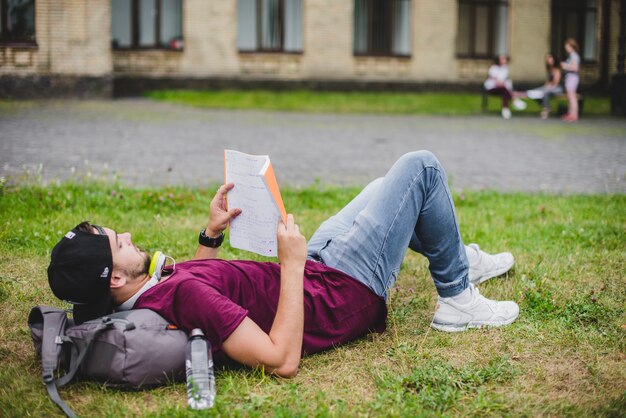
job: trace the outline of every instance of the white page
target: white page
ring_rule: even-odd
[[[241,208],[242,213],[230,222],[230,242],[231,246],[266,256],[277,256],[277,230],[280,213],[264,181],[261,173],[264,167],[268,166],[269,157],[265,155],[258,156],[245,154],[237,151],[225,150],[225,169],[226,183],[235,182],[235,187],[227,194],[228,208]]]

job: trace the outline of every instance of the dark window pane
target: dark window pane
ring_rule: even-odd
[[[585,29],[583,47],[584,45],[583,58],[586,60],[596,60],[596,12],[587,12],[585,16]]]
[[[279,0],[262,0],[262,34],[261,38],[262,44],[262,49],[273,50],[280,48],[280,36],[279,7]]]
[[[508,55],[508,8],[504,5],[498,5],[495,9],[494,42],[495,55]]]
[[[288,52],[293,52],[302,51],[302,38],[301,34],[302,30],[302,7],[301,0],[284,0],[284,50]]]
[[[555,7],[561,9],[569,8],[572,9],[579,9],[585,6],[589,0],[553,0],[553,7]]]
[[[470,5],[465,3],[460,3],[459,8],[457,42],[457,53],[464,55],[471,53],[470,46],[470,11],[471,13]]]
[[[562,24],[562,17],[557,13],[553,13],[552,20],[551,49],[552,53],[560,57],[561,56],[560,52],[562,43],[562,30],[561,32]]]
[[[371,27],[372,27],[371,48],[371,52],[385,54],[391,52],[390,7],[389,8],[390,3],[386,0],[372,0]]]
[[[9,40],[20,41],[34,41],[35,37],[34,14],[34,0],[7,0],[7,25],[6,32]]]
[[[393,54],[408,55],[410,54],[410,0],[394,0],[393,5],[393,48],[392,50]]]
[[[131,5],[131,1],[125,0],[112,0],[111,6],[112,10],[111,21],[112,47],[119,48],[130,47],[132,43],[131,28],[131,18],[132,12]]]
[[[256,0],[238,0],[237,3],[237,39],[238,49],[241,51],[253,51],[257,49],[257,19]]]
[[[182,38],[182,13],[181,0],[161,0],[160,29],[161,45],[170,48],[178,49],[178,43]]]
[[[356,0],[355,3],[354,30],[354,49],[356,53],[367,53],[367,42],[368,34],[367,30],[368,16],[368,0]]]
[[[139,46],[156,46],[156,41],[155,20],[156,14],[156,4],[155,0],[139,0]]]
[[[477,6],[475,10],[476,21],[475,22],[475,36],[474,40],[475,44],[475,53],[478,55],[489,55],[490,51],[489,44],[489,9],[485,6]]]
[[[577,38],[579,29],[579,14],[575,11],[570,11],[566,13],[565,26],[565,38]]]

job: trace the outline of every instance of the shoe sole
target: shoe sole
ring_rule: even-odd
[[[492,328],[504,326],[508,325],[512,323],[517,319],[518,315],[515,316],[515,317],[505,321],[498,321],[486,323],[468,322],[470,323],[457,325],[451,324],[438,324],[433,321],[430,325],[431,327],[440,331],[449,332],[462,332],[474,328],[478,329],[483,328]]]
[[[500,276],[504,274],[510,270],[514,264],[514,261],[498,269],[490,272],[482,276],[481,276],[473,281],[471,281],[472,284],[477,285],[478,285],[489,279],[494,278]]]

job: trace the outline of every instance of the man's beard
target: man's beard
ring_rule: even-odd
[[[114,267],[119,269],[124,272],[124,274],[132,279],[136,279],[139,278],[144,277],[149,274],[150,265],[151,263],[151,259],[150,255],[146,252],[140,249],[140,252],[144,255],[144,259],[142,264],[135,268],[127,268],[123,269],[119,267]]]
[[[146,251],[142,250],[141,250],[145,257],[143,268],[141,270],[140,275],[148,275],[151,263],[151,257]]]

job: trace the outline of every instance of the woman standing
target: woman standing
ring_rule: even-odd
[[[562,69],[566,71],[565,78],[565,88],[568,100],[568,113],[562,117],[562,120],[569,122],[574,122],[578,120],[578,112],[577,89],[579,82],[579,74],[578,74],[580,65],[579,46],[575,39],[570,38],[565,41],[565,49],[568,54],[567,61],[561,64]]]

